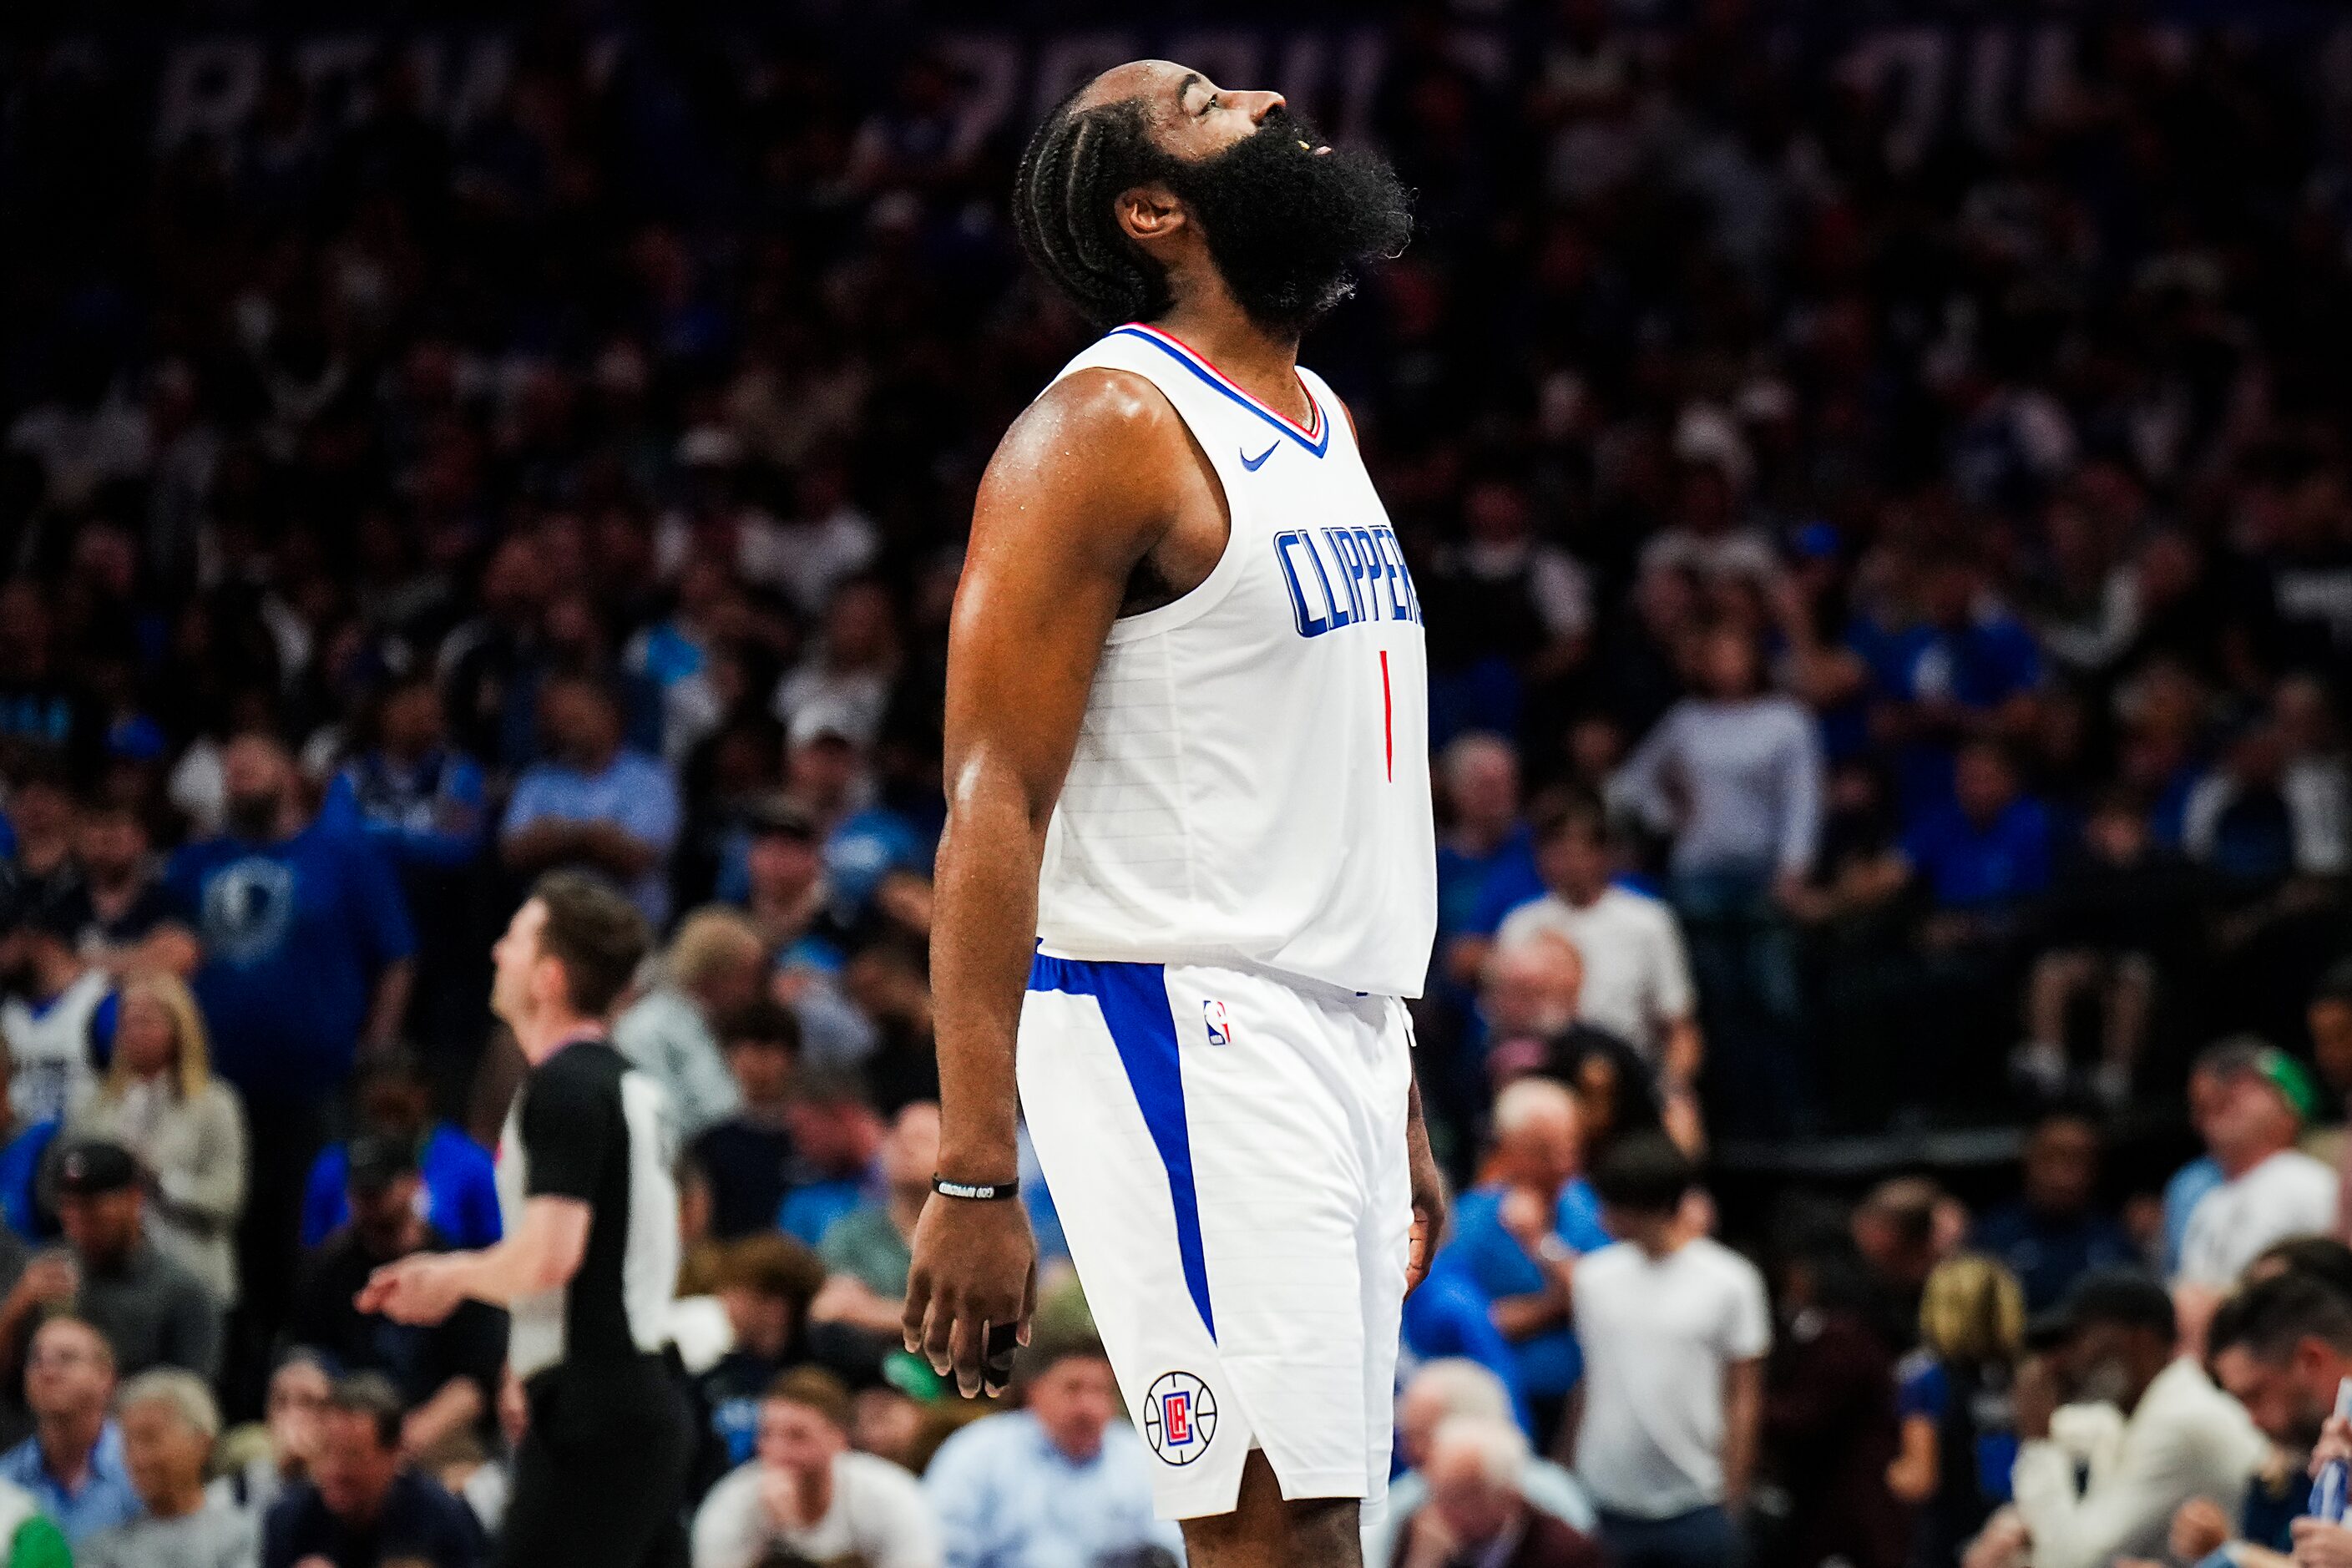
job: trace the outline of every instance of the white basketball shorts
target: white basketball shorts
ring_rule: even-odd
[[[1232,1511],[1247,1452],[1263,1449],[1286,1498],[1384,1498],[1390,1462],[1394,1374],[1412,1220],[1406,1137],[1412,1036],[1403,1001],[1229,968],[1073,960],[1038,954],[1018,1029],[1018,1081],[1030,1135],[1129,1411],[1157,1460],[1154,1487],[1158,1516],[1176,1520]]]

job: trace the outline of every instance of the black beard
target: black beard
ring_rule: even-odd
[[[1256,132],[1214,156],[1197,162],[1170,159],[1165,177],[1174,193],[1199,219],[1211,257],[1234,300],[1256,324],[1281,336],[1296,337],[1354,292],[1358,268],[1374,258],[1401,255],[1412,231],[1411,197],[1385,160],[1370,151],[1339,149],[1317,154],[1324,141],[1305,122],[1278,108],[1268,113]]]

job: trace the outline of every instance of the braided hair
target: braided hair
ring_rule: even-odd
[[[1162,314],[1171,302],[1164,270],[1137,247],[1118,225],[1113,205],[1120,193],[1167,175],[1171,158],[1151,142],[1140,102],[1133,99],[1082,109],[1074,107],[1084,88],[1058,103],[1034,132],[1017,169],[1012,205],[1018,237],[1029,258],[1087,318],[1101,326]]]

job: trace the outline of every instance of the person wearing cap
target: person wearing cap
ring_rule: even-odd
[[[493,1245],[501,1235],[494,1163],[488,1152],[455,1123],[435,1118],[433,1090],[423,1058],[412,1047],[392,1047],[373,1054],[361,1066],[352,1094],[361,1131],[408,1142],[422,1181],[425,1217],[457,1247]],[[309,1172],[301,1226],[303,1247],[315,1249],[348,1220],[349,1142],[336,1142],[322,1150]]]
[[[865,917],[879,889],[893,872],[910,871],[929,877],[931,855],[927,839],[905,817],[875,799],[868,739],[856,717],[836,703],[819,700],[795,710],[788,729],[786,790],[814,817],[821,837],[830,919],[848,930]]]
[[[683,808],[669,770],[653,756],[624,747],[621,710],[613,695],[594,679],[562,675],[544,682],[537,701],[544,754],[518,779],[499,829],[501,855],[509,869],[525,878],[558,868],[583,868],[625,890],[647,921],[658,928],[667,918],[669,898],[666,867],[680,828]]]
[[[2190,1343],[2201,1343],[2204,1322],[2248,1263],[2267,1246],[2292,1236],[2333,1233],[2337,1224],[2338,1180],[2332,1169],[2295,1147],[2304,1126],[2320,1113],[2318,1092],[2300,1063],[2274,1046],[2252,1038],[2235,1038],[2208,1048],[2196,1064],[2212,1087],[2197,1100],[2198,1129],[2221,1173],[2221,1184],[2200,1199],[2188,1222],[2174,1284]]]
[[[466,1300],[438,1323],[410,1328],[357,1310],[354,1300],[375,1269],[417,1253],[446,1253],[455,1245],[429,1218],[413,1138],[376,1131],[352,1141],[346,1160],[349,1219],[312,1258],[296,1295],[287,1342],[317,1352],[342,1373],[380,1372],[398,1386],[407,1405],[405,1447],[411,1454],[421,1453],[450,1433],[478,1426],[487,1433],[503,1369],[508,1314],[484,1302]]]
[[[2011,1470],[2013,1507],[1996,1515],[1984,1539],[2026,1539],[2035,1568],[2106,1568],[2116,1557],[2164,1559],[2172,1519],[2183,1504],[2199,1498],[2233,1509],[2268,1453],[2268,1443],[2239,1404],[2214,1386],[2197,1360],[2176,1356],[2178,1325],[2171,1298],[2154,1278],[2129,1270],[2098,1270],[2080,1278],[2055,1315],[2035,1325],[2035,1337],[2053,1348],[2025,1361],[2012,1394],[2021,1447]]]
[[[224,1307],[212,1289],[184,1266],[172,1259],[147,1236],[143,1176],[136,1160],[121,1144],[102,1139],[77,1139],[63,1145],[55,1168],[59,1221],[79,1275],[72,1307],[106,1336],[120,1371],[126,1378],[158,1365],[179,1366],[209,1379],[218,1374],[222,1351]]]
[[[233,1088],[211,1071],[207,1036],[194,997],[183,981],[163,971],[131,973],[121,984],[113,1057],[102,1083],[68,1119],[68,1136],[117,1141],[137,1159],[149,1201],[145,1233],[157,1247],[196,1275],[225,1305],[235,1305],[238,1290],[235,1227],[246,1205],[249,1163],[242,1103]]]
[[[856,933],[835,918],[835,898],[825,878],[824,846],[816,820],[808,809],[786,795],[775,794],[755,803],[746,814],[741,841],[724,855],[718,895],[742,909],[758,931],[776,970],[772,991],[796,1014],[810,1061],[839,1063],[859,1061],[875,1045],[876,1029],[845,995],[839,976]]]

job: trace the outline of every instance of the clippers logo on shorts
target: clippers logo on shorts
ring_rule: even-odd
[[[1218,1413],[1212,1392],[1196,1374],[1173,1371],[1161,1376],[1150,1387],[1143,1403],[1143,1433],[1156,1455],[1170,1465],[1185,1466],[1200,1458],[1213,1439]]]
[[[1211,1046],[1223,1047],[1232,1044],[1232,1032],[1225,1005],[1220,1000],[1212,998],[1204,1001],[1204,1017],[1208,1041]]]

